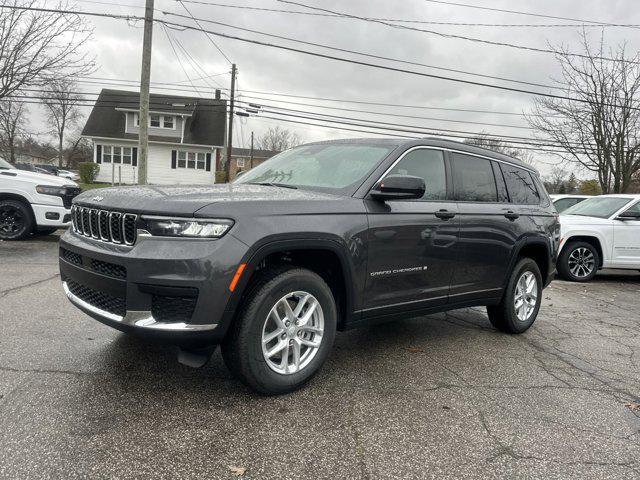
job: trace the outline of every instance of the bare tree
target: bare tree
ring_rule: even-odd
[[[584,30],[580,36],[585,56],[577,58],[563,49],[556,49],[556,56],[562,70],[562,79],[555,82],[564,89],[567,98],[549,98],[537,99],[535,109],[528,118],[530,125],[537,130],[539,136],[558,144],[567,154],[559,154],[564,160],[573,162],[596,174],[603,193],[622,193],[627,191],[631,185],[634,174],[640,170],[640,52],[628,59],[623,43],[606,55],[602,36],[597,49],[591,47]],[[611,57],[615,60],[604,60],[604,56]]]
[[[15,165],[17,149],[20,137],[24,136],[24,125],[26,121],[27,109],[22,102],[16,102],[8,99],[4,99],[0,101],[0,155],[9,162]]]
[[[270,127],[265,134],[258,138],[257,143],[258,148],[261,149],[275,151],[283,151],[301,144],[302,140],[299,135],[286,129],[281,128],[280,126]]]
[[[93,157],[93,148],[90,141],[81,135],[81,130],[78,130],[72,133],[71,138],[67,138],[67,148],[65,149],[66,165],[71,168],[78,168],[78,163],[92,161]]]
[[[527,163],[533,164],[534,158],[530,151],[523,149],[510,146],[501,140],[490,136],[484,132],[481,133],[472,137],[465,139],[464,143],[475,146],[481,147],[516,158]]]
[[[47,111],[47,119],[53,128],[53,132],[56,136],[58,140],[58,159],[59,167],[63,167],[64,153],[64,136],[67,128],[76,125],[82,116],[79,104],[84,100],[83,97],[75,92],[77,87],[74,81],[63,78],[52,83],[50,87],[50,92],[47,97],[43,102]]]
[[[73,10],[74,5],[62,0],[55,4],[51,1],[29,0],[7,0],[0,5],[0,99],[16,93],[21,89],[30,86],[41,87],[48,84],[52,79],[69,78],[90,73],[93,69],[93,61],[82,51],[82,47],[92,34],[92,30],[78,14],[56,13],[28,10],[24,8],[45,7],[49,9]]]

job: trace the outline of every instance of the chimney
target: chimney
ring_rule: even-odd
[[[215,98],[216,100],[220,100],[221,96],[221,91],[218,89],[216,89],[215,92]]]

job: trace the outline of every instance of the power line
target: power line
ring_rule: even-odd
[[[600,26],[604,25],[608,26],[613,24],[606,23],[592,20],[580,19],[566,17],[541,14],[530,12],[526,12],[488,7],[484,6],[474,5],[438,0],[423,0],[426,2],[433,3],[476,9],[505,13],[509,13],[519,15],[560,20],[574,21],[574,22],[594,24]]]
[[[363,56],[380,60],[390,61],[408,65],[424,67],[432,69],[491,79],[503,81],[507,82],[552,89],[563,89],[557,86],[503,77],[472,72],[427,64],[378,55],[347,49],[327,45],[260,31],[258,30],[241,27],[222,22],[206,19],[198,19],[203,22],[223,26],[234,29],[248,32],[288,41],[327,49],[335,51]],[[160,11],[165,15],[183,18],[187,18],[186,16],[172,12]]]
[[[451,38],[491,45],[525,50],[556,55],[558,53],[554,50],[502,42],[493,41],[485,39],[454,34],[451,34],[404,25],[397,24],[351,14],[344,13],[318,7],[312,6],[289,0],[276,0],[279,2],[299,6],[313,10],[331,13],[345,17],[370,22],[381,24],[393,28],[413,31],[431,34],[446,38]],[[562,54],[580,58],[591,58],[615,62],[620,61],[619,59],[598,56],[594,57],[590,57],[584,54],[566,52]],[[628,63],[639,63],[635,61],[628,61]]]
[[[174,46],[173,42],[169,33],[166,26],[162,25],[165,34],[168,40],[172,50],[179,64],[185,75],[197,93],[201,95],[197,88],[191,79]]]
[[[232,62],[229,58],[223,51],[213,40],[210,35],[209,35],[205,33],[205,35],[210,42],[219,52],[227,61],[230,65]],[[201,26],[199,22],[193,15],[183,2],[181,0],[177,0],[181,5],[184,9],[198,26],[198,27],[202,27]]]
[[[438,25],[446,26],[501,27],[546,28],[568,27],[575,28],[576,26],[585,27],[638,27],[640,24],[615,24],[611,23],[603,24],[586,24],[581,25],[575,24],[524,24],[502,23],[453,22],[429,21],[391,18],[382,18],[370,17],[375,20],[400,23]],[[239,5],[232,5],[200,0],[174,0],[183,3],[195,4],[253,11],[259,11],[300,15],[333,18],[345,18],[339,15],[326,13],[279,9]]]
[[[318,108],[369,114],[387,116],[399,118],[405,118],[454,123],[460,123],[487,126],[491,126],[522,129],[531,129],[530,127],[519,125],[478,122],[465,120],[459,120],[417,116],[411,115],[397,114],[393,113],[376,111],[355,109],[343,107],[335,107],[323,105],[317,105],[300,102],[276,100],[283,103]],[[275,101],[272,99],[252,96],[242,95],[242,98],[246,98],[252,100],[258,100]]]
[[[304,54],[310,56],[352,64],[423,77],[450,81],[501,90],[572,101],[583,103],[591,103],[586,99],[575,98],[559,95],[539,92],[511,87],[496,85],[456,78],[403,69],[395,67],[339,57],[288,46],[270,43],[209,30],[163,20],[155,20],[156,22],[171,26],[197,31],[203,31],[219,37],[235,40],[256,45],[265,46],[282,50]],[[79,14],[91,16],[107,17],[130,20],[141,20],[143,17],[105,14],[96,12],[75,12],[70,10],[50,9],[31,7],[10,6],[6,8],[62,13]],[[614,104],[606,104],[604,106],[618,107]],[[640,110],[633,106],[632,110]]]

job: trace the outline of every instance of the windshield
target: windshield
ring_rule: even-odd
[[[2,159],[0,159],[0,169],[13,169],[16,168],[6,161]]]
[[[562,213],[565,215],[573,215],[588,216],[602,218],[608,218],[628,203],[630,202],[630,198],[612,197],[593,197],[595,198],[588,199],[569,208]]]
[[[233,183],[242,184],[271,184],[313,189],[342,190],[350,186],[361,183],[365,178],[395,147],[394,145],[364,144],[360,143],[346,144],[339,143],[302,146],[280,153],[242,175]]]

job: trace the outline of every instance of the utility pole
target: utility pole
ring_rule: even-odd
[[[234,108],[235,87],[236,71],[236,63],[232,64],[230,97],[229,108],[228,131],[227,149],[226,153],[225,174],[225,182],[228,183],[229,181],[230,163],[231,165],[232,145],[233,122]]]
[[[154,0],[146,0],[144,28],[140,97],[139,124],[138,168],[138,184],[143,185],[147,183],[148,134],[149,116],[149,97],[152,49],[153,24],[154,10]]]
[[[250,158],[250,167],[252,170],[253,166],[254,150],[254,133],[252,130],[251,135],[251,139]]]

